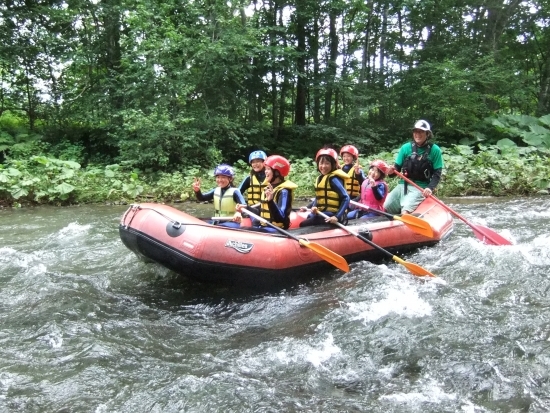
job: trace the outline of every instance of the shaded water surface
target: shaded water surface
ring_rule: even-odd
[[[550,410],[550,198],[446,200],[450,206],[473,223],[484,225],[515,242],[513,246],[489,246],[479,243],[468,226],[457,220],[452,237],[432,248],[425,248],[402,257],[440,276],[429,281],[412,276],[405,267],[391,261],[382,264],[352,263],[350,273],[343,275],[335,269],[321,279],[280,291],[249,293],[190,281],[157,265],[141,263],[118,239],[118,221],[126,207],[91,206],[0,211],[0,412],[475,412],[541,412]],[[200,215],[207,210],[193,204],[177,206]]]

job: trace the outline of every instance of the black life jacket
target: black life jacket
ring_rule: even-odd
[[[403,174],[413,180],[429,182],[434,172],[433,165],[429,158],[432,146],[431,142],[427,144],[426,149],[422,155],[417,155],[417,146],[415,142],[412,142],[412,153],[405,160],[403,164]]]

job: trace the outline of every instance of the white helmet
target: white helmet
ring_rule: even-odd
[[[424,131],[431,132],[430,124],[426,121],[424,120],[418,120],[415,124],[413,129],[419,129]]]

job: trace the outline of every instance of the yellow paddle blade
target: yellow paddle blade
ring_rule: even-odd
[[[349,266],[347,262],[343,257],[329,249],[320,244],[308,241],[304,239],[299,239],[299,244],[313,251],[326,261],[330,263],[339,269],[345,272],[349,272]]]
[[[433,236],[433,230],[429,223],[423,219],[409,214],[407,214],[400,216],[394,216],[393,218],[402,222],[406,225],[410,227],[411,230],[424,236],[432,238]]]
[[[436,276],[427,270],[420,266],[416,264],[408,262],[394,255],[392,258],[395,261],[403,265],[413,274],[417,276],[425,276],[436,277]]]

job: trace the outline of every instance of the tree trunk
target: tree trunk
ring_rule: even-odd
[[[113,109],[118,113],[123,107],[123,99],[119,84],[119,79],[121,72],[121,57],[120,34],[120,28],[121,24],[120,17],[120,6],[118,0],[103,0],[104,9],[103,12],[104,35],[105,43],[104,42],[106,60],[105,65],[107,70],[108,84],[108,91]]]
[[[319,31],[319,19],[317,16],[314,20],[314,29],[312,34],[310,43],[311,45],[311,55],[313,59],[313,87],[314,85],[313,94],[314,98],[313,107],[313,118],[315,123],[320,123],[321,121],[320,83],[319,56],[319,39],[318,35]]]
[[[271,103],[272,107],[271,114],[271,120],[273,135],[275,141],[278,137],[279,126],[278,124],[279,108],[279,104],[277,92],[277,82],[278,74],[276,66],[276,54],[274,53],[276,49],[277,39],[276,29],[277,21],[278,7],[277,2],[271,1],[269,4],[269,16],[271,28],[269,32],[269,39],[272,52],[271,57]]]
[[[546,50],[546,55],[547,57],[541,74],[540,89],[538,94],[538,98],[536,114],[539,117],[544,115],[550,113],[550,53]]]
[[[324,120],[327,125],[330,121],[334,83],[336,75],[338,50],[338,35],[336,27],[336,10],[332,8],[329,14],[329,47],[330,53],[327,68],[325,100],[324,116]]]
[[[307,21],[303,7],[305,6],[302,4],[303,0],[298,0],[296,4],[296,33],[297,45],[296,49],[298,56],[297,55],[296,66],[297,75],[296,90],[295,115],[294,123],[298,125],[306,125],[306,89],[307,85],[306,62],[306,34],[305,29]]]

